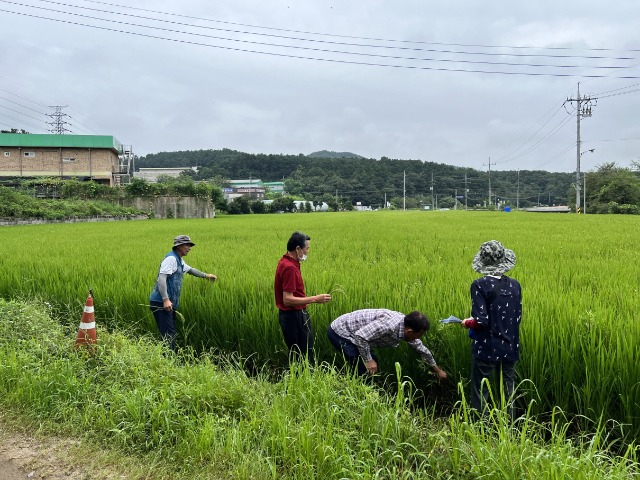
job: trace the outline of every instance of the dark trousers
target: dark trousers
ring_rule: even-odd
[[[349,340],[339,335],[329,326],[327,334],[330,341],[335,348],[343,354],[353,369],[357,371],[358,375],[362,376],[367,375],[367,369],[356,345]],[[377,358],[372,355],[373,359],[377,362]]]
[[[515,361],[510,361],[492,362],[472,357],[471,386],[471,406],[479,412],[485,413],[490,399],[488,382],[491,377],[495,373],[498,378],[502,380],[502,390],[494,393],[494,398],[499,405],[502,393],[508,404],[509,415],[514,418],[514,410],[511,397],[514,391],[515,383]],[[483,379],[488,379],[484,383]]]
[[[162,339],[165,344],[174,351],[177,351],[176,342],[176,336],[175,321],[176,315],[175,310],[169,311],[164,310],[162,302],[158,302],[150,301],[150,307],[152,312]]]
[[[301,310],[279,310],[279,321],[285,342],[289,350],[289,360],[294,360],[307,358],[310,364],[314,364],[314,354],[313,350],[314,336],[309,315],[305,309]]]

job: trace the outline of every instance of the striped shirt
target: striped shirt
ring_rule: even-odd
[[[405,340],[425,361],[431,367],[436,365],[434,357],[419,339],[407,341],[404,336],[404,322],[405,314],[387,309],[363,309],[342,315],[333,321],[330,326],[336,334],[350,341],[357,347],[361,357],[365,362],[372,359],[371,347],[397,347],[401,340]]]

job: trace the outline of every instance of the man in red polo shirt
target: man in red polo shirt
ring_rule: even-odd
[[[310,245],[310,237],[303,233],[295,231],[287,242],[287,251],[280,260],[276,270],[274,286],[275,301],[279,311],[279,321],[283,334],[285,342],[289,350],[290,359],[297,355],[306,357],[310,364],[314,364],[313,343],[313,330],[306,308],[309,303],[326,303],[332,300],[328,293],[307,297],[305,291],[300,268],[300,263],[306,260]]]

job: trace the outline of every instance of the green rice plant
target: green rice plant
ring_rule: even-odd
[[[292,364],[277,383],[260,374],[249,378],[239,358],[224,359],[190,353],[174,355],[147,337],[134,337],[117,332],[102,334],[95,355],[72,348],[73,336],[65,333],[64,322],[56,321],[39,304],[0,301],[0,408],[39,423],[41,431],[65,433],[135,457],[152,478],[352,479],[485,478],[515,478],[628,479],[639,474],[636,447],[629,446],[618,458],[609,454],[612,446],[602,423],[591,434],[569,439],[567,422],[536,423],[529,413],[513,423],[500,409],[491,412],[486,422],[471,422],[464,398],[449,418],[442,420],[413,409],[415,391],[398,363],[394,369],[399,389],[391,395],[325,364],[313,368],[305,364]]]
[[[287,353],[279,327],[273,295],[273,273],[291,232],[299,229],[312,236],[309,259],[302,267],[308,294],[334,292],[329,304],[308,306],[316,333],[317,359],[332,362],[335,353],[325,334],[328,324],[341,314],[361,308],[388,308],[400,311],[421,310],[431,319],[432,327],[423,339],[451,380],[439,384],[406,346],[379,351],[380,369],[393,377],[396,362],[422,391],[421,398],[450,406],[460,398],[456,385],[469,379],[470,349],[466,332],[453,325],[440,325],[437,320],[453,315],[463,318],[470,314],[469,286],[477,276],[470,263],[480,243],[494,237],[516,252],[518,260],[512,275],[522,283],[524,303],[521,358],[516,370],[520,379],[529,381],[523,400],[532,413],[546,419],[556,406],[577,419],[616,419],[630,441],[640,434],[640,365],[636,360],[640,346],[640,324],[634,321],[640,308],[635,241],[640,228],[633,218],[618,216],[538,215],[518,212],[391,212],[379,211],[294,215],[226,216],[210,220],[156,220],[99,224],[40,225],[2,228],[5,249],[16,254],[1,258],[0,295],[6,298],[39,297],[50,303],[54,311],[79,320],[89,287],[94,290],[98,330],[126,329],[139,335],[155,334],[155,322],[146,304],[161,260],[175,235],[189,233],[197,245],[184,260],[201,270],[218,274],[215,285],[186,275],[180,311],[185,321],[178,321],[179,343],[200,352],[214,351],[238,354],[255,372],[262,364],[276,370],[287,365]],[[593,427],[585,420],[574,429]]]

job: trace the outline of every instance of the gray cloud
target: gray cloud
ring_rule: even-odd
[[[0,72],[0,126],[10,125],[41,133],[48,125],[23,116],[39,114],[7,101],[48,113],[47,105],[66,105],[76,133],[112,134],[139,154],[185,149],[230,148],[255,153],[307,153],[322,149],[353,152],[364,156],[415,159],[479,168],[491,157],[496,169],[542,169],[573,172],[576,161],[576,120],[572,105],[561,106],[566,97],[576,97],[578,81],[582,94],[601,94],[591,117],[581,121],[584,149],[596,148],[594,153],[583,157],[583,170],[611,160],[625,166],[640,158],[640,132],[637,125],[640,79],[617,79],[611,77],[640,77],[638,46],[633,44],[640,5],[629,1],[614,4],[542,1],[534,4],[460,2],[438,3],[408,0],[397,2],[355,2],[228,1],[136,2],[135,7],[239,24],[272,27],[265,29],[158,14],[80,0],[68,0],[71,5],[128,13],[118,16],[33,0],[28,4],[141,24],[151,23],[134,15],[218,28],[346,43],[402,47],[406,50],[341,45],[244,34],[165,23],[160,27],[193,32],[188,35],[89,20],[0,2],[2,9],[181,40],[167,41],[40,19],[0,11],[0,57],[5,67]],[[437,62],[350,55],[228,41],[198,36],[193,33],[244,40],[402,57],[467,60],[474,63]],[[590,75],[606,75],[610,78],[534,76],[442,71],[438,69]],[[424,43],[383,42],[347,36],[404,40]],[[523,63],[555,65],[548,67],[498,65],[494,63]],[[395,65],[399,68],[341,63],[337,61]],[[276,29],[333,34],[326,36],[288,32]],[[325,58],[335,62],[305,60],[289,56]],[[476,52],[462,57],[440,50]],[[539,49],[491,48],[487,46],[535,47]],[[629,67],[616,70],[593,68],[614,65]],[[529,57],[513,55],[542,54],[556,57]],[[268,52],[274,55],[243,52],[236,49]],[[227,48],[200,46],[184,42],[203,43]],[[577,65],[581,68],[563,68],[558,65]],[[611,57],[628,57],[632,60],[615,60]],[[599,55],[605,59],[579,58]]]

